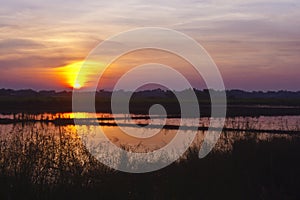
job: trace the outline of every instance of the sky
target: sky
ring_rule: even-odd
[[[89,53],[93,49],[101,42],[113,35],[135,28],[144,27],[162,27],[177,30],[193,38],[205,48],[219,68],[227,89],[260,90],[289,90],[296,91],[300,90],[300,0],[198,0],[151,1],[143,0],[117,1],[83,0],[67,0],[63,1],[53,0],[38,1],[34,0],[12,0],[8,1],[0,0],[0,88],[24,89],[29,88],[40,90],[48,89],[63,90],[74,87],[74,79],[81,63]],[[118,67],[109,71],[105,77],[106,81],[103,87],[111,88],[109,84],[122,72]],[[133,61],[142,56],[138,54],[129,56]],[[186,65],[181,65],[182,69],[189,74],[193,74],[191,70],[185,70]],[[155,56],[149,57],[155,60]],[[119,66],[124,63],[120,62]]]

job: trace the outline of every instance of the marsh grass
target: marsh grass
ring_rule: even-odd
[[[291,138],[276,138],[265,140],[259,140],[252,134],[244,133],[246,138],[230,142],[232,146],[231,151],[213,151],[203,159],[198,158],[199,147],[193,146],[188,149],[183,158],[167,167],[156,172],[141,174],[129,174],[109,169],[97,161],[87,150],[77,135],[69,132],[67,128],[62,126],[52,130],[42,126],[37,127],[29,122],[28,124],[14,125],[11,133],[6,134],[1,131],[0,148],[0,199],[109,199],[227,199],[300,199],[300,177],[300,139],[298,135]],[[248,124],[242,126],[252,127]]]

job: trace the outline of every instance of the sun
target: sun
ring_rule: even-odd
[[[73,86],[74,89],[80,89],[81,88],[81,84],[79,83],[75,83]]]
[[[70,88],[76,89],[87,88],[89,87],[88,82],[98,81],[97,80],[95,74],[99,71],[99,67],[104,67],[104,64],[100,62],[92,61],[75,61],[63,66],[56,68],[56,73],[60,75],[61,83],[67,86]],[[82,69],[86,69],[87,70],[82,70]]]
[[[85,82],[85,78],[87,77],[83,76],[77,77],[79,71],[83,63],[83,61],[78,61],[68,64],[68,65],[57,68],[57,72],[62,75],[61,76],[62,82],[70,87],[75,89],[79,89],[83,87]]]

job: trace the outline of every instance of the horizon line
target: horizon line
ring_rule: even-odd
[[[165,92],[168,91],[181,92],[189,90],[191,90],[191,88],[187,88],[182,90],[174,90],[158,88],[153,88],[155,89],[136,90],[135,91],[127,90],[115,90],[115,91],[107,89],[97,89],[96,92],[138,92],[153,91],[157,90],[161,90]],[[57,90],[53,89],[42,89],[38,90],[30,88],[15,89],[11,88],[0,88],[0,90],[6,90],[21,91],[25,91],[44,92],[53,92],[57,93],[64,92],[73,92],[74,90],[72,89]],[[235,88],[236,89],[225,89],[226,92],[231,91],[238,91],[254,93],[256,92],[259,93],[282,92],[286,92],[299,93],[300,91],[300,90],[295,91],[286,89],[272,90],[247,90]],[[223,90],[212,89],[214,88],[206,89],[208,88],[204,89],[193,88],[193,90],[200,91],[204,92],[209,90],[218,92]],[[81,91],[82,92],[94,92],[96,91]],[[79,91],[81,90],[80,89],[75,91]]]

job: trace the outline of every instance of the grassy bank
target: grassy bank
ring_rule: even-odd
[[[0,149],[0,199],[112,199],[232,199],[300,199],[300,177],[300,140],[298,136],[293,139],[274,139],[267,141],[258,141],[253,138],[235,142],[232,151],[228,152],[213,151],[205,159],[198,159],[198,148],[190,148],[186,154],[186,158],[163,169],[155,172],[143,174],[128,174],[109,169],[98,162],[92,157],[81,143],[79,139],[62,131],[59,135],[44,135],[35,130],[25,136],[20,129],[9,140],[2,139]]]

